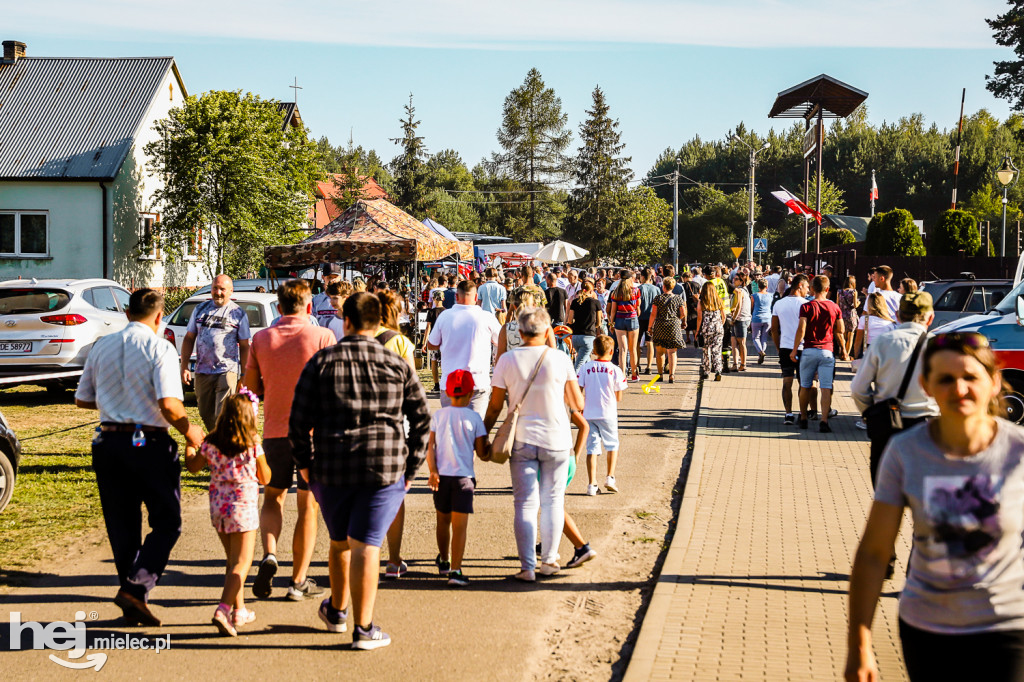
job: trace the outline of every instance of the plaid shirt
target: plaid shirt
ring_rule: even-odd
[[[327,485],[380,487],[390,485],[402,478],[411,480],[425,459],[425,450],[429,434],[430,416],[424,391],[417,376],[407,362],[374,339],[359,335],[345,336],[337,345],[320,350],[307,363],[298,381],[289,422],[289,436],[298,468],[310,468],[310,479]],[[409,434],[405,437],[403,416],[409,420]]]

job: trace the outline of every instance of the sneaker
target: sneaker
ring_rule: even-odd
[[[254,596],[260,599],[266,599],[270,597],[272,590],[272,580],[278,569],[278,563],[275,555],[267,554],[259,564],[257,575],[253,583],[252,589]]]
[[[799,428],[802,429],[808,429],[809,427],[809,419],[805,418],[800,418],[798,421]]]
[[[398,566],[389,562],[386,564],[385,579],[397,579],[404,575],[408,572],[408,565],[403,560]]]
[[[448,585],[461,587],[469,585],[469,579],[459,570],[452,570],[448,575]]]
[[[352,648],[360,650],[370,650],[385,647],[391,644],[391,639],[389,635],[383,632],[379,626],[370,624],[370,627],[365,629],[357,625],[354,630],[353,635]]]
[[[605,489],[610,492],[618,492],[616,481],[614,476],[607,476],[605,484]]]
[[[218,607],[211,621],[223,635],[237,637],[237,631],[233,625],[230,612],[225,608]]]
[[[556,574],[560,571],[560,566],[557,564],[553,564],[541,563],[536,572],[544,576],[552,576]]]
[[[536,580],[535,571],[531,570],[522,570],[513,576],[513,580],[514,579],[521,582],[534,583]]]
[[[442,560],[439,553],[435,559],[435,564],[438,569],[439,575],[446,576],[450,574],[451,572],[450,562],[446,560]]]
[[[244,608],[240,610],[235,608],[231,613],[232,623],[236,631],[243,626],[250,624],[256,620],[256,615],[254,611]]]
[[[331,604],[331,599],[327,598],[322,601],[318,611],[318,615],[321,621],[325,624],[328,631],[336,633],[343,633],[347,631],[347,612],[335,609]]]
[[[721,381],[722,379],[722,373],[717,373],[714,379],[714,381]]]
[[[435,393],[440,393],[440,388],[439,384],[435,383],[433,386],[432,392]]]
[[[857,420],[855,423],[855,427],[862,430],[867,430],[867,426],[865,422],[862,420]]]
[[[763,365],[765,360],[765,353],[761,352],[763,353],[759,353],[757,364],[759,365]]]
[[[313,579],[307,577],[305,580],[300,583],[290,582],[287,593],[287,599],[294,601],[301,601],[307,598],[321,596],[324,592],[324,588],[320,587]]]
[[[818,419],[818,414],[817,410],[810,409],[807,414],[808,414],[807,418],[810,420],[814,420]]]
[[[831,418],[838,416],[838,410],[834,408],[830,410],[828,417]]]
[[[599,491],[599,486],[595,484],[587,485],[587,490],[586,494],[589,496],[596,496]]]
[[[819,424],[819,432],[824,433],[831,433],[832,429],[827,421],[821,421]]]
[[[787,413],[784,417],[784,425],[795,425],[795,415],[791,413]]]
[[[596,551],[590,548],[589,544],[585,544],[574,552],[572,559],[566,564],[566,568],[574,568],[596,557],[597,555]]]

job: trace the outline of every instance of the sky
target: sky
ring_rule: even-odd
[[[299,111],[312,136],[373,148],[386,162],[398,153],[399,120],[411,92],[428,150],[455,149],[470,167],[498,149],[495,134],[500,125],[504,98],[534,66],[561,99],[578,148],[578,130],[597,84],[604,91],[638,178],[643,177],[663,150],[693,138],[724,139],[739,122],[761,134],[793,124],[766,118],[777,93],[824,72],[868,93],[868,117],[875,125],[919,112],[942,128],[956,127],[962,88],[966,88],[966,113],[985,108],[1001,119],[1010,113],[1006,102],[993,98],[984,88],[993,61],[1014,58],[1011,49],[997,47],[984,20],[1007,10],[1004,0],[819,0],[813,3],[794,0],[397,0],[384,3],[308,0],[294,6],[271,0],[107,0],[0,1],[5,18],[2,39],[26,42],[29,56],[174,56],[189,93],[232,88],[293,102],[297,78]],[[746,178],[698,178],[723,183]]]

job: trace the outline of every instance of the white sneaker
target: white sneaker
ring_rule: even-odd
[[[618,492],[616,481],[614,476],[608,476],[606,479],[605,486],[606,490],[612,492]]]
[[[543,563],[537,568],[536,573],[546,576],[551,576],[557,574],[560,570],[560,566],[557,564],[551,564]]]
[[[591,485],[588,485],[586,494],[589,496],[596,496],[599,491],[599,486],[595,484]]]
[[[855,423],[855,427],[862,430],[867,430],[867,426],[865,422],[861,420],[857,420]]]

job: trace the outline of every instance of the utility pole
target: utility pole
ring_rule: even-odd
[[[756,151],[752,148],[750,149],[749,172],[749,202],[748,225],[748,235],[746,253],[746,258],[753,260],[753,254],[754,222],[755,200],[755,181]]]
[[[679,251],[678,242],[679,238],[678,229],[678,186],[679,174],[678,169],[673,172],[672,180],[673,184],[673,237],[672,262],[675,269],[678,273],[679,261],[678,257]]]

